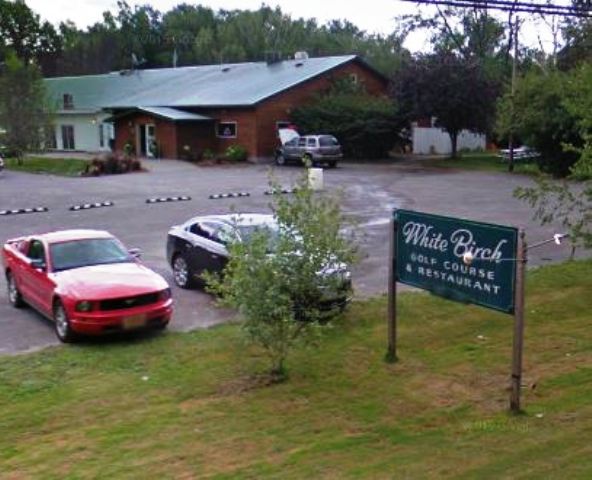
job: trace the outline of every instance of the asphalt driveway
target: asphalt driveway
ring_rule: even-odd
[[[48,207],[47,213],[0,216],[0,241],[17,236],[60,229],[77,228],[106,229],[120,238],[129,247],[140,247],[145,263],[163,275],[172,284],[172,277],[165,259],[165,244],[168,228],[195,215],[228,212],[232,209],[244,212],[269,212],[267,190],[270,167],[261,165],[198,167],[180,161],[152,161],[145,163],[150,172],[97,178],[68,178],[7,172],[0,178],[0,210],[39,207]],[[361,262],[354,268],[354,284],[358,297],[386,292],[388,243],[388,219],[393,208],[400,207],[497,223],[525,227],[528,241],[534,242],[551,237],[557,231],[553,226],[543,227],[532,221],[530,208],[512,197],[514,187],[530,183],[528,177],[498,173],[470,172],[423,168],[416,162],[390,162],[381,164],[343,163],[339,168],[324,171],[325,188],[331,192],[341,192],[344,212],[354,221],[361,247]],[[0,278],[0,354],[19,352],[57,344],[51,325],[31,309],[15,310],[10,307],[6,295],[6,283],[3,274]],[[218,309],[210,296],[200,291],[186,291],[173,287],[177,308],[171,329],[186,330],[214,325],[232,319],[232,312]],[[567,259],[570,248],[551,245],[531,252],[530,265]],[[273,168],[273,173],[282,185],[290,186],[303,170],[297,167]],[[149,197],[191,195],[192,201],[152,204],[145,203]],[[69,211],[74,204],[113,201],[115,206],[81,211]],[[250,197],[210,200],[209,194],[249,191]]]

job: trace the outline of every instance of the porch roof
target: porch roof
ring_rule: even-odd
[[[131,108],[115,114],[105,120],[106,121],[113,121],[117,119],[125,117],[138,112],[146,113],[150,115],[172,121],[213,121],[214,119],[210,117],[170,107],[145,107],[141,107]]]
[[[166,119],[173,121],[212,121],[214,118],[170,107],[147,107],[139,106],[136,110],[143,112]]]

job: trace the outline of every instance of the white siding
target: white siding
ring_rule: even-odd
[[[412,138],[414,154],[448,154],[452,152],[450,137],[447,132],[439,128],[414,127]],[[484,134],[478,134],[463,130],[458,134],[457,146],[458,152],[464,149],[469,150],[486,149],[486,138]]]
[[[55,118],[55,129],[56,147],[59,151],[64,149],[62,134],[62,125],[71,125],[74,129],[74,135],[75,151],[82,151],[93,152],[104,151],[109,151],[109,138],[113,136],[112,128],[104,128],[104,139],[103,146],[100,145],[100,126],[109,115],[102,113],[92,114],[88,113],[80,114],[59,112]]]

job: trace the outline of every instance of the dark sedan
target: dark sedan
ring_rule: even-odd
[[[180,225],[172,227],[168,233],[167,248],[167,258],[173,270],[173,275],[175,283],[182,288],[191,288],[199,284],[201,275],[206,271],[217,273],[223,270],[229,258],[228,245],[235,242],[245,241],[257,230],[266,229],[272,237],[278,232],[278,225],[272,215],[259,214],[217,215],[195,217]],[[349,299],[351,291],[351,275],[345,263],[326,268],[318,274],[323,277],[336,276],[340,279],[338,288],[331,287],[323,288],[320,293],[321,303],[329,309],[338,306],[342,307],[346,305]],[[334,286],[336,282],[327,282]]]

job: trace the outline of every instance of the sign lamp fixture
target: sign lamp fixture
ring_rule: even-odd
[[[555,233],[551,239],[548,239],[532,245],[528,246],[526,250],[528,251],[535,248],[545,245],[552,242],[559,246],[565,238],[569,238],[570,235],[566,233]],[[471,251],[467,251],[462,255],[462,260],[465,265],[471,265],[475,258]],[[501,261],[517,261],[517,258],[501,258],[496,260],[491,258],[490,261],[500,262]]]

